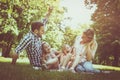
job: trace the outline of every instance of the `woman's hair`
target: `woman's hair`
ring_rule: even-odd
[[[98,46],[96,41],[95,34],[94,34],[94,30],[90,28],[90,29],[87,29],[86,31],[83,32],[88,38],[92,40],[90,41],[91,45],[89,46],[91,50],[91,54],[92,54],[92,56],[94,57],[96,51]],[[88,47],[88,46],[87,46]]]
[[[88,38],[92,40],[94,37],[94,30],[90,28],[91,29],[87,29],[87,30],[83,32]]]

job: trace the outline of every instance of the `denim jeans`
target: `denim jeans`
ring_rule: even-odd
[[[93,68],[93,66],[92,62],[87,61],[85,62],[80,63],[75,67],[75,71],[78,72],[92,72],[99,73],[100,71]]]

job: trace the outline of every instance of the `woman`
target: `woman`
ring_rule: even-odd
[[[95,70],[94,69],[92,65],[92,59],[93,59],[98,46],[98,45],[95,38],[94,31],[93,29],[87,29],[87,30],[83,32],[82,36],[77,36],[75,42],[75,44],[74,45],[76,54],[75,59],[72,66],[71,66],[70,70],[73,72],[76,72],[74,71],[78,72],[85,71],[90,72],[97,71]]]

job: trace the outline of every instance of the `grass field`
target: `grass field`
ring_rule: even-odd
[[[26,59],[20,59],[18,60],[16,65],[12,65],[10,64],[11,60],[10,58],[6,58],[0,57],[0,80],[120,80],[120,68],[116,67],[109,66],[95,65],[93,66],[99,69],[113,70],[112,71],[112,72],[108,74],[102,73],[93,74],[85,73],[74,73],[67,71],[61,72],[55,71],[49,72],[51,71],[43,71],[37,70],[37,71],[32,69],[32,66],[30,65],[28,60]]]

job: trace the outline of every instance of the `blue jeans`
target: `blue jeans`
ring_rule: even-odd
[[[75,71],[78,72],[92,72],[99,73],[100,71],[93,68],[93,66],[92,62],[87,61],[85,62],[80,63],[75,67]]]

